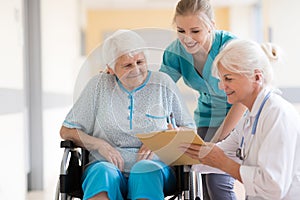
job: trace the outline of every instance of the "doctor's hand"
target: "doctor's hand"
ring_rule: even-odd
[[[107,161],[113,164],[122,171],[124,170],[124,161],[119,151],[118,151],[108,143],[107,142],[103,140],[99,140],[100,142],[97,149],[98,153],[104,157]]]
[[[241,165],[233,160],[226,156],[223,150],[221,149],[216,145],[212,143],[205,143],[208,145],[203,146],[195,144],[183,143],[182,143],[179,148],[182,151],[187,155],[194,159],[198,159],[201,163],[212,167],[217,168],[229,174],[234,178],[238,180],[242,183],[243,183],[240,173],[240,167]]]
[[[198,160],[203,164],[220,169],[220,167],[225,164],[224,163],[227,158],[222,149],[219,148],[219,147],[212,143],[205,143],[208,145],[201,145],[186,143],[182,143],[179,148],[182,151],[187,155],[192,158]]]
[[[148,160],[146,159],[151,160],[153,158],[154,154],[149,148],[144,145],[142,145],[138,152],[138,153],[137,161],[144,160]]]

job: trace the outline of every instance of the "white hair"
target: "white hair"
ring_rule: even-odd
[[[272,82],[273,76],[273,71],[272,66],[279,61],[278,48],[275,44],[267,43],[259,44],[253,41],[240,39],[233,39],[226,44],[217,56],[214,61],[212,71],[212,75],[218,78],[218,65],[221,64],[226,69],[232,72],[237,73],[243,74],[249,77],[251,77],[256,69],[260,70],[263,75],[263,84],[268,85]]]
[[[146,48],[146,44],[142,37],[135,32],[134,31],[121,29],[115,32],[104,41],[102,48],[102,58],[106,66],[107,65],[108,65],[114,70],[116,60],[121,56],[125,54],[131,53],[135,53],[144,52]]]

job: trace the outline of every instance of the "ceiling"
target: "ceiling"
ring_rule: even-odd
[[[85,6],[85,7],[89,9],[112,8],[125,9],[132,8],[174,8],[177,3],[180,0],[83,0],[82,2]],[[243,5],[249,5],[254,4],[260,0],[210,0],[213,6],[222,6]]]

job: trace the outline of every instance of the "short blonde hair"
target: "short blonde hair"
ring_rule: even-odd
[[[214,13],[211,5],[209,0],[180,0],[177,4],[174,17],[173,19],[173,23],[174,23],[177,16],[195,15],[199,15],[206,25],[212,29],[214,29],[214,27],[212,23],[214,20]]]

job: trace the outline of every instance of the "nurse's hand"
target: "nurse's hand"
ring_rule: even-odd
[[[147,159],[151,160],[153,158],[154,154],[149,148],[144,145],[142,145],[138,152],[137,162],[138,161],[143,160],[147,160]]]

